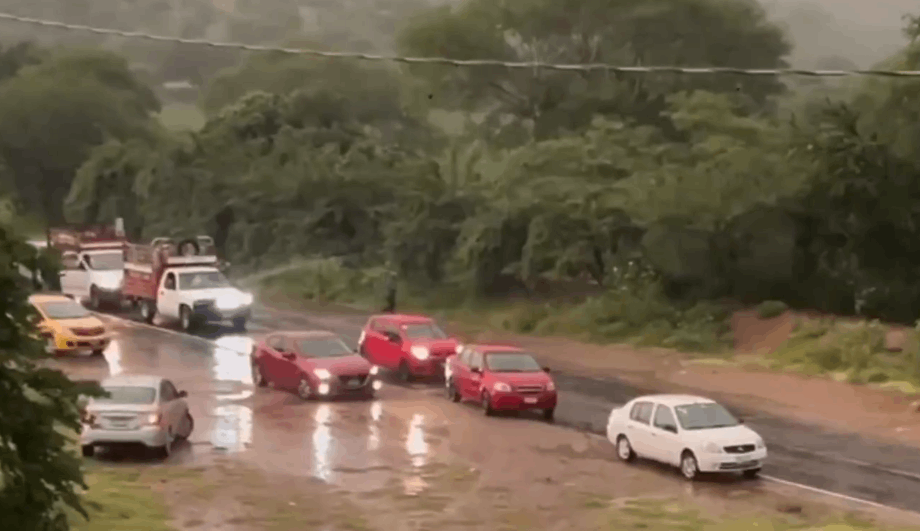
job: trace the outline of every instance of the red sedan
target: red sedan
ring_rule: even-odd
[[[304,331],[300,332],[275,332],[253,347],[251,361],[253,384],[259,387],[270,385],[276,388],[294,392],[304,400],[336,396],[354,396],[372,398],[382,383],[377,379],[378,369],[346,345],[339,336],[327,331]]]
[[[465,345],[458,354],[449,358],[445,367],[446,390],[449,398],[454,402],[465,400],[474,400],[481,403],[486,415],[491,415],[498,411],[518,411],[535,409],[542,410],[545,419],[552,422],[557,402],[556,386],[549,374],[549,369],[541,366],[531,354],[515,347],[491,345]]]
[[[359,352],[371,362],[387,370],[396,371],[401,380],[408,381],[417,377],[439,377],[443,374],[445,359],[458,351],[458,340],[445,333],[431,317],[415,315],[388,314],[372,316],[367,322],[358,341]]]

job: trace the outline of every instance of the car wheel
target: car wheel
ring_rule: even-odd
[[[90,299],[89,303],[92,310],[99,310],[101,305],[100,297],[97,289],[95,286],[91,286],[90,291]]]
[[[141,314],[143,321],[148,324],[152,324],[156,316],[156,312],[155,303],[152,301],[145,300],[140,302],[140,308]]]
[[[461,397],[452,379],[449,379],[446,384],[446,390],[447,396],[450,401],[456,403],[461,401]]]
[[[242,332],[246,330],[247,321],[245,317],[240,317],[232,320],[232,324],[235,331]]]
[[[554,416],[555,408],[548,408],[543,411],[543,419],[549,422],[553,422],[554,420]]]
[[[482,405],[484,412],[486,416],[493,416],[495,412],[492,405],[491,398],[488,392],[484,391],[482,394]]]
[[[632,462],[636,457],[634,452],[628,439],[625,435],[621,435],[617,438],[616,443],[617,455],[619,459],[625,462]]]
[[[253,382],[255,386],[260,387],[267,387],[267,382],[262,373],[259,365],[257,362],[253,361],[251,365],[252,375]]]
[[[693,453],[688,450],[682,455],[680,467],[681,473],[687,480],[695,480],[699,474],[699,470],[698,463]]]
[[[759,475],[761,471],[761,468],[757,468],[755,469],[751,469],[743,471],[742,474],[745,479],[756,479]]]
[[[305,379],[301,379],[297,389],[297,393],[299,397],[303,400],[309,400],[313,397],[313,393],[308,381]]]
[[[188,332],[192,331],[194,323],[191,311],[188,307],[183,305],[180,309],[180,326],[183,331]]]
[[[193,432],[194,428],[194,420],[190,412],[187,411],[185,419],[184,418],[187,428],[183,434],[177,435],[177,439],[183,440],[187,440]]]
[[[95,349],[93,350],[92,351],[92,355],[95,356],[102,356],[104,353],[104,349]]]
[[[412,378],[412,374],[408,364],[405,360],[402,360],[399,365],[397,373],[399,380],[405,383],[411,382]]]
[[[93,445],[83,445],[81,449],[82,451],[82,456],[88,458],[94,457],[95,449]]]

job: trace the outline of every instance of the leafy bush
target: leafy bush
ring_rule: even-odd
[[[788,310],[788,305],[781,301],[769,300],[771,301],[765,301],[759,304],[756,309],[758,316],[762,319],[769,319],[780,316]]]

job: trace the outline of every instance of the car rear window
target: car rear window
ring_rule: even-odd
[[[300,339],[297,343],[300,352],[306,356],[320,358],[329,358],[353,355],[354,353],[340,338],[312,338],[310,339]]]
[[[101,397],[95,400],[100,402],[104,402],[122,404],[150,404],[154,402],[156,397],[156,389],[148,387],[120,386],[104,386],[103,389],[111,396],[107,397]]]
[[[429,323],[407,324],[402,327],[407,337],[411,339],[445,339],[449,336],[433,322]]]
[[[496,372],[538,372],[544,370],[531,354],[525,353],[485,353],[486,364],[489,370]]]

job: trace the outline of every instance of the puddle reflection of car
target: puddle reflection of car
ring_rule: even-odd
[[[187,439],[194,429],[194,421],[186,401],[187,393],[176,389],[171,381],[155,376],[135,376],[119,375],[103,380],[100,385],[110,396],[90,399],[84,409],[81,436],[82,453],[86,458],[94,455],[96,447],[113,447],[140,446],[154,451],[161,457],[169,457],[174,442]]]
[[[294,392],[303,400],[336,396],[372,398],[381,385],[377,377],[378,367],[373,365],[346,345],[339,336],[327,331],[303,331],[299,332],[279,332],[271,334],[253,348],[251,358],[253,384],[259,387],[270,385],[276,388]]]
[[[448,398],[454,402],[473,400],[480,402],[487,416],[499,411],[542,410],[545,419],[552,422],[557,402],[557,393],[555,384],[549,373],[549,369],[541,366],[532,355],[516,347],[488,345],[465,345],[458,354],[449,358],[445,367],[445,379]]]
[[[741,472],[745,477],[753,478],[758,475],[767,456],[767,450],[762,438],[719,404],[706,398],[682,395],[651,395],[637,398],[618,408],[612,410],[607,423],[607,438],[615,445],[620,459],[629,462],[637,456],[678,467],[685,478],[693,480],[701,473],[724,473]]]
[[[111,340],[111,336],[108,332],[104,323],[76,301],[63,295],[53,294],[34,294],[29,297],[29,302],[32,308],[30,319],[38,328],[46,343],[46,351],[53,354],[72,353],[91,353],[96,356],[101,356]]]
[[[359,352],[371,362],[385,369],[396,372],[401,380],[407,382],[416,377],[429,377],[442,375],[446,358],[458,352],[459,341],[445,333],[431,317],[412,315],[387,314],[372,316],[365,325],[358,341]]]

